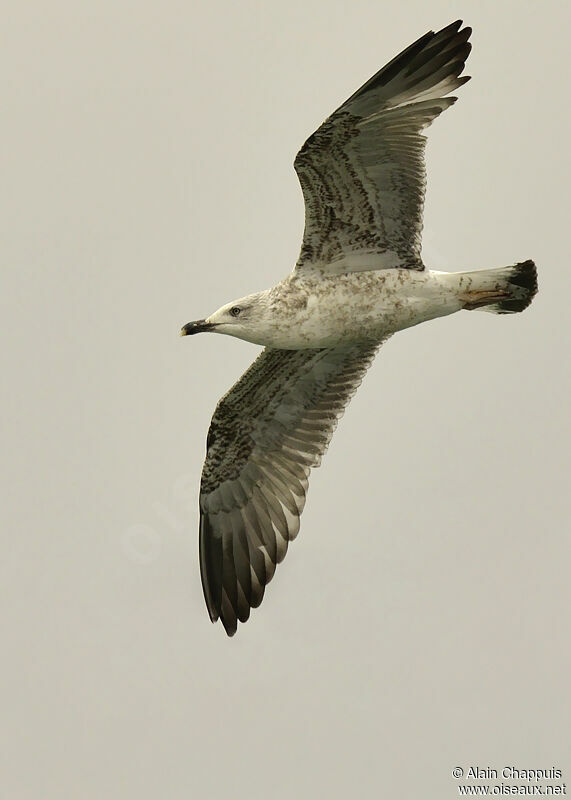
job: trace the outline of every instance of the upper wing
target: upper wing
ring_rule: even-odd
[[[467,41],[471,33],[470,27],[459,30],[462,22],[457,21],[437,33],[429,32],[394,58],[333,113],[305,143],[295,159],[294,165],[302,187],[305,203],[305,232],[296,270],[326,270],[328,274],[397,267],[424,269],[420,254],[423,209],[426,180],[424,157],[425,138],[420,132],[457,98],[444,96],[467,81],[469,77],[459,77],[471,48]]]
[[[212,621],[220,617],[228,635],[234,635],[238,621],[247,621],[251,608],[261,604],[265,586],[272,578],[277,564],[284,558],[289,543],[298,533],[300,515],[304,507],[310,469],[319,464],[339,419],[373,359],[379,345],[361,345],[296,351],[265,349],[242,377],[220,401],[213,416],[207,439],[207,455],[202,474],[200,498],[200,559],[203,590]]]

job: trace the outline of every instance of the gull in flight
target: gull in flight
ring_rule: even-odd
[[[446,96],[470,79],[461,75],[470,51],[470,28],[457,21],[436,33],[428,32],[398,55],[339,107],[303,145],[294,162],[305,200],[305,228],[299,258],[292,273],[274,287],[227,303],[209,316],[183,326],[181,336],[208,331],[229,335],[263,346],[264,350],[239,380],[218,403],[210,425],[200,490],[200,567],[205,600],[212,621],[220,620],[230,637],[262,601],[265,589],[299,529],[311,468],[319,466],[338,421],[382,343],[396,331],[461,310],[481,310],[499,314],[524,311],[537,291],[536,267],[531,260],[502,268],[450,273],[428,270],[421,259],[422,216],[425,190],[424,129],[458,98]]]

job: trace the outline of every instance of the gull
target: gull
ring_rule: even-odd
[[[471,46],[468,41],[471,31],[460,19],[436,33],[429,31],[382,68],[331,115],[305,142],[294,162],[305,200],[305,227],[300,255],[292,272],[276,286],[229,302],[207,317],[184,325],[181,336],[208,331],[237,337],[265,348],[246,372],[218,403],[208,433],[206,458],[201,476],[199,553],[203,591],[211,621],[220,619],[229,637],[261,602],[266,587],[299,529],[311,468],[319,466],[339,419],[383,342],[399,330],[462,310],[482,310],[498,314],[520,312],[528,306],[537,290],[536,264],[529,260],[508,267],[449,273],[426,269],[421,258],[422,216],[426,181],[424,157],[425,139],[421,132],[458,98],[446,96],[470,79],[462,74]]]

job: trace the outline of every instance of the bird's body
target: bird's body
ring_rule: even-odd
[[[341,343],[380,342],[393,333],[429,320],[461,310],[470,296],[483,291],[496,292],[501,297],[502,283],[497,270],[456,273],[395,268],[384,270],[367,270],[335,276],[324,275],[320,277],[291,275],[272,288],[257,294],[256,326],[241,330],[237,327],[223,332],[253,343],[286,350],[331,347]],[[234,302],[238,304],[247,302],[245,298]]]
[[[262,600],[265,587],[298,531],[311,469],[320,464],[338,420],[382,343],[396,331],[465,309],[511,314],[527,308],[537,289],[535,265],[530,260],[508,267],[467,272],[445,273],[426,269],[420,254],[425,181],[423,129],[457,99],[446,95],[469,79],[460,75],[470,50],[469,29],[456,22],[437,33],[427,33],[385,66],[323,123],[304,145],[294,160],[306,204],[306,224],[300,256],[292,273],[274,287],[227,303],[207,318],[185,325],[182,334],[211,331],[241,338],[266,347],[251,367],[219,402],[210,427],[200,493],[200,557],[203,588],[211,620],[221,619],[229,636]]]

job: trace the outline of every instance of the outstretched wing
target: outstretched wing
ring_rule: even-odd
[[[205,599],[212,621],[220,618],[228,634],[234,635],[238,621],[247,621],[251,608],[261,604],[266,584],[272,579],[277,564],[283,560],[289,543],[298,533],[300,516],[304,506],[310,469],[319,465],[339,419],[373,359],[379,344],[360,345],[300,351],[265,349],[243,376],[220,401],[213,416],[207,439],[207,455],[202,474],[200,498],[200,566]]]
[[[457,21],[437,33],[429,32],[386,65],[330,116],[306,142],[296,157],[294,165],[302,187],[305,203],[305,232],[296,270],[325,272],[329,274],[398,267],[422,270],[421,251],[422,218],[426,180],[424,157],[425,138],[420,132],[457,99],[446,95],[470,79],[460,76],[471,48],[467,40],[472,32],[468,26],[460,31],[461,21]]]

